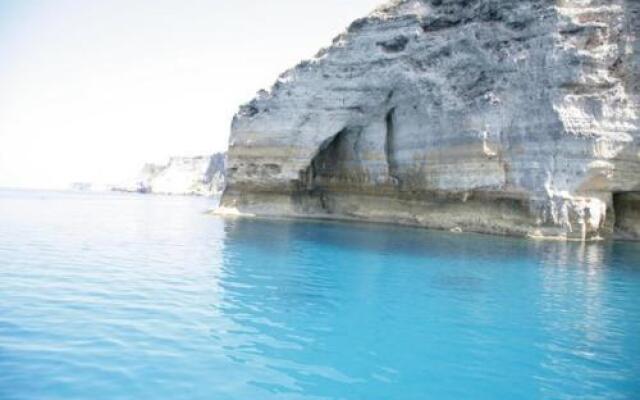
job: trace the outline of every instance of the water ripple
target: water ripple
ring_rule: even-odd
[[[476,235],[459,235],[380,226],[278,221],[223,220],[201,214],[212,205],[204,199],[0,191],[0,399],[414,399],[507,398],[530,399],[634,399],[640,392],[640,306],[640,246],[629,243],[572,244],[536,242]]]

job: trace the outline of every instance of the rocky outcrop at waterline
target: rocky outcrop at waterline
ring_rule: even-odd
[[[221,194],[224,189],[225,181],[225,153],[216,153],[211,156],[183,157],[173,157],[165,164],[146,164],[135,179],[127,184],[113,187],[112,190],[117,191],[174,195],[185,195],[216,196]]]
[[[275,85],[242,107],[234,119],[228,156],[227,185],[219,212],[379,221],[464,231],[583,240],[615,236],[640,240],[640,2],[631,0],[402,0],[386,4],[365,18],[356,21],[327,48],[280,76]]]

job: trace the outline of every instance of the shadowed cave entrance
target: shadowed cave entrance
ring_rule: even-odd
[[[338,189],[347,185],[353,185],[363,181],[364,177],[364,171],[362,167],[361,154],[361,139],[363,127],[347,127],[323,143],[307,169],[303,174],[301,181],[306,190],[311,191],[334,189]]]
[[[640,192],[621,192],[613,194],[613,208],[615,216],[614,234],[620,238],[633,239],[637,240],[640,239]]]
[[[396,183],[400,182],[398,174],[399,164],[397,158],[397,149],[395,129],[396,129],[396,111],[394,107],[386,114],[385,121],[386,136],[385,137],[385,154],[389,177]]]
[[[310,192],[337,190],[353,190],[384,178],[388,178],[395,184],[401,182],[398,175],[399,165],[397,158],[396,117],[396,111],[394,107],[384,115],[384,137],[382,141],[372,142],[365,140],[364,135],[366,130],[361,126],[348,126],[321,144],[316,154],[311,161],[309,167],[301,173],[300,180],[302,188]],[[372,159],[370,155],[377,153],[384,154],[384,165]]]

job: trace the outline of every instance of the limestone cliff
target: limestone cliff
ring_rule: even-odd
[[[583,240],[614,236],[640,239],[640,0],[402,0],[388,3],[352,25],[327,48],[280,76],[270,91],[261,91],[255,99],[241,107],[233,122],[228,160],[227,183],[220,211],[264,215],[279,215],[381,221],[457,230]]]
[[[221,194],[225,183],[225,153],[217,153],[211,156],[185,157],[173,157],[165,164],[146,164],[132,183],[113,189],[117,191],[123,191],[145,193],[181,195],[190,195],[213,196]]]

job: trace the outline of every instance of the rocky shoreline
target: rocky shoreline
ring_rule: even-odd
[[[228,158],[226,187],[219,212],[224,214],[323,218],[397,223],[441,229],[581,241],[615,238],[640,240],[640,28],[640,3],[628,0],[591,0],[559,3],[530,0],[404,0],[391,2],[355,22],[315,57],[282,74],[270,91],[261,91],[255,99],[241,107],[233,122]]]

